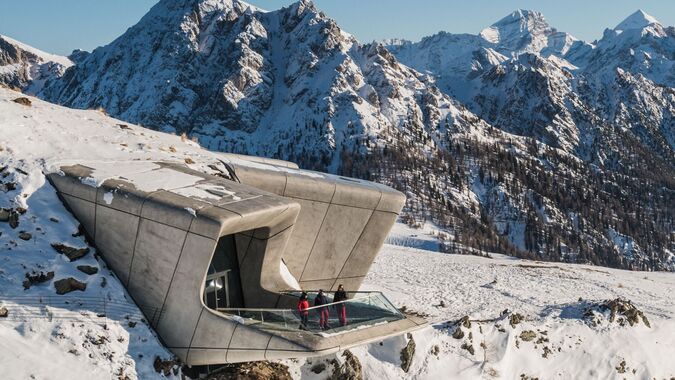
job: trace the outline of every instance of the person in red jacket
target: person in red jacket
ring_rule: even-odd
[[[300,297],[300,299],[297,306],[299,314],[300,314],[301,322],[300,329],[307,329],[309,310],[308,312],[309,304],[306,292],[303,292]]]

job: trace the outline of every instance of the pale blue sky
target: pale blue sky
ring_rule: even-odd
[[[315,4],[338,22],[343,29],[353,34],[361,41],[398,37],[414,40],[441,30],[457,33],[476,33],[518,8],[538,10],[543,13],[551,25],[585,40],[591,41],[600,38],[605,27],[612,27],[639,8],[654,16],[666,25],[675,25],[675,0],[557,0],[316,0]],[[0,0],[0,34],[4,34],[49,52],[67,55],[75,48],[90,50],[110,42],[139,20],[158,0]],[[271,10],[290,4],[293,0],[252,0],[248,2],[263,8]]]

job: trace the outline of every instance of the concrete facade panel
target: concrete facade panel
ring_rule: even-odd
[[[243,166],[238,166],[236,172],[237,177],[241,180],[241,182],[268,192],[279,195],[283,195],[286,187],[287,176],[285,172],[277,171],[265,171],[260,169]]]
[[[265,360],[265,350],[237,349],[229,349],[227,355],[227,363],[233,363],[249,361],[258,361]]]
[[[375,211],[370,218],[361,235],[346,261],[338,277],[348,277],[365,276],[368,272],[372,263],[379,252],[391,228],[396,221],[397,215],[392,213]]]
[[[137,190],[136,191],[135,187],[124,181],[116,179],[107,179],[98,189],[96,203],[110,208],[136,215],[140,215],[143,204],[148,194]]]
[[[50,174],[49,177],[50,181],[59,189],[59,192],[67,194],[92,202],[96,201],[97,188],[84,182],[90,176],[93,171],[91,168],[80,165],[72,165],[70,166],[63,166],[60,168],[63,175],[56,173]]]
[[[230,343],[233,333],[239,329],[236,322],[228,320],[224,316],[218,315],[211,310],[205,309],[202,313],[197,326],[194,331],[194,335],[191,344],[192,347],[202,347],[227,349]],[[214,334],[215,330],[219,333]]]
[[[336,177],[336,188],[332,203],[337,204],[372,209],[376,209],[381,197],[381,191],[367,182],[354,179],[350,179],[343,177]]]
[[[325,290],[330,289],[335,281],[335,279],[328,279],[326,280],[301,281],[299,281],[300,286],[301,284],[302,289],[309,290],[314,290],[323,289]]]
[[[136,243],[131,265],[131,271],[127,287],[139,305],[149,311],[145,314],[154,325],[159,316],[165,297],[185,241],[187,232],[170,226],[145,219],[141,219]]]
[[[190,210],[194,210],[196,212],[200,209],[211,206],[206,203],[191,199],[187,199],[179,195],[166,191],[160,191],[150,194],[145,204],[141,215],[147,219],[167,224],[180,229],[188,230],[194,217]]]
[[[344,263],[360,236],[372,213],[372,210],[336,205],[330,205],[328,211],[300,280],[304,281],[336,278],[341,270]]]
[[[235,247],[237,251],[237,255],[239,266],[241,264],[246,255],[248,248],[252,238],[252,235],[245,232],[243,233],[238,233],[234,235],[235,241]]]
[[[61,194],[62,197],[71,211],[82,225],[91,238],[95,239],[95,229],[96,225],[95,221],[96,213],[96,204],[85,200],[65,194]]]
[[[301,208],[296,222],[294,226],[294,230],[283,258],[289,270],[295,277],[299,279],[307,261],[327,211],[329,204],[324,202],[310,201],[298,199],[293,199]]]
[[[287,182],[284,195],[283,196],[287,197],[304,199],[309,200],[325,202],[330,202],[335,191],[335,183],[330,181],[325,181],[323,175],[318,177],[303,175],[288,175]]]
[[[216,241],[189,232],[186,239],[183,251],[177,264],[162,312],[162,317],[156,329],[169,347],[188,347],[192,338],[198,320],[204,308],[201,294],[207,269],[216,246]]]
[[[138,230],[139,221],[139,217],[134,215],[123,212],[99,205],[97,205],[96,216],[96,235],[95,240],[98,248],[102,251],[104,259],[113,270],[123,284],[127,287],[128,283],[129,272]]]
[[[380,184],[376,184],[380,189],[382,196],[378,205],[376,209],[379,211],[389,212],[399,214],[406,201],[406,198],[404,194],[395,190]]]

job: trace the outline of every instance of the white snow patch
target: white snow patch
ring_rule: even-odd
[[[106,204],[109,205],[112,203],[114,196],[112,191],[105,193],[103,198]]]
[[[293,276],[283,260],[280,260],[279,270],[282,278],[288,287],[288,290],[301,290],[301,286],[295,277]]]

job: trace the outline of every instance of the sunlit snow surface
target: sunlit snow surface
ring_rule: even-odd
[[[543,379],[602,379],[624,378],[651,379],[671,378],[675,373],[675,298],[671,297],[675,289],[675,274],[634,272],[588,266],[527,261],[496,255],[492,259],[474,256],[450,255],[404,247],[384,245],[361,289],[383,291],[396,306],[428,314],[433,325],[413,333],[416,346],[412,367],[407,374],[400,369],[400,351],[406,344],[406,337],[397,337],[351,350],[360,359],[366,379],[518,379],[522,374]],[[649,317],[651,328],[642,325],[621,327],[615,324],[592,328],[580,318],[589,303],[618,297],[630,299]],[[463,339],[453,339],[452,332],[443,322],[457,320],[467,314],[473,321],[497,318],[504,309],[522,314],[526,320],[512,328],[507,321],[473,323]],[[311,365],[331,357],[297,363],[289,362],[297,377],[322,379],[310,371]],[[550,341],[540,343],[523,341],[517,338],[525,330],[536,331],[538,338],[545,337]],[[467,339],[470,330],[473,337],[474,356],[460,347]],[[619,374],[616,369],[624,359],[628,369],[625,374]],[[544,358],[544,345],[552,351]],[[485,358],[480,343],[486,344]],[[434,346],[438,346],[439,354],[433,355]],[[505,331],[498,331],[497,324]],[[442,300],[446,307],[439,306]]]

